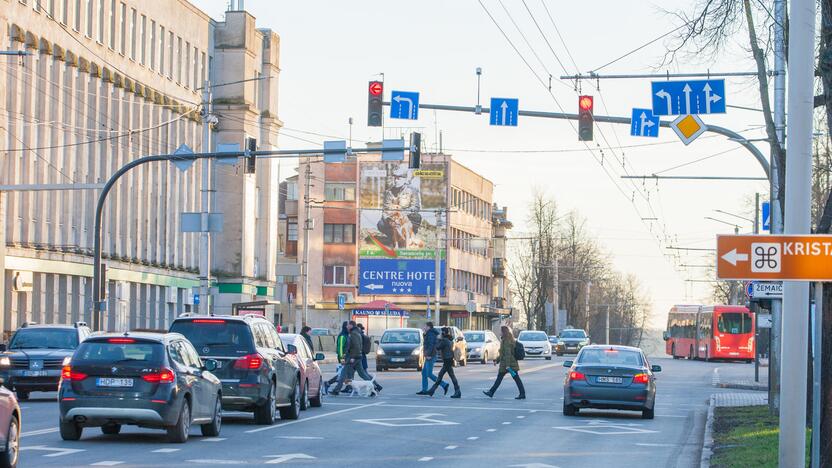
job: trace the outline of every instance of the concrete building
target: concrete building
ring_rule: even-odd
[[[281,123],[277,118],[279,39],[272,31],[255,29],[255,19],[244,11],[227,11],[224,22],[216,22],[185,0],[163,0],[148,3],[135,0],[0,0],[0,50],[27,52],[25,57],[0,57],[0,185],[53,184],[102,184],[121,166],[143,155],[171,153],[183,143],[198,151],[210,149],[204,145],[201,87],[206,80],[221,83],[263,79],[215,88],[213,106],[219,123],[210,130],[212,144],[242,145],[246,137],[256,137],[262,149],[274,148]],[[103,228],[103,253],[107,271],[108,308],[104,320],[104,329],[165,328],[176,314],[195,309],[193,288],[198,285],[199,234],[181,232],[180,213],[201,211],[200,194],[203,189],[213,190],[211,211],[225,214],[223,233],[213,235],[213,270],[217,277],[216,310],[230,311],[230,303],[273,298],[276,277],[278,177],[271,160],[262,160],[255,174],[245,174],[241,165],[210,167],[210,186],[203,187],[200,175],[202,161],[184,171],[165,163],[152,163],[132,170],[120,179],[106,201]],[[99,190],[0,191],[0,311],[0,327],[6,336],[24,322],[65,323],[80,320],[91,322],[91,257],[94,209]]]
[[[308,250],[309,326],[337,329],[342,320],[357,318],[367,323],[372,334],[391,326],[419,326],[428,320],[467,329],[493,328],[507,309],[509,290],[505,272],[505,233],[512,225],[504,218],[505,212],[493,213],[493,183],[444,154],[423,154],[421,171],[407,170],[407,163],[382,162],[379,154],[367,154],[346,163],[301,162],[297,175],[288,179],[282,186],[287,194],[280,213],[286,224],[286,260],[303,264],[306,208],[304,194],[309,182],[310,220]],[[287,292],[294,296],[294,304],[285,308],[289,321],[302,321],[303,290],[303,275],[284,277]],[[440,317],[434,313],[436,251],[440,257]],[[338,295],[345,298],[344,311],[338,308]],[[391,274],[398,279],[385,282],[382,277],[389,279]],[[494,237],[503,238],[498,245]]]

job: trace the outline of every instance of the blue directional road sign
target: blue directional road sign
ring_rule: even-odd
[[[491,98],[490,117],[490,125],[499,126],[517,126],[518,115],[519,111],[519,100],[511,98]]]
[[[653,114],[652,110],[648,109],[633,108],[631,119],[631,136],[652,137],[657,138],[659,135],[660,121],[660,117]]]
[[[200,296],[198,293],[194,293],[193,296],[193,304],[195,305],[199,305],[200,303]]]
[[[360,274],[359,285],[359,294],[364,295],[425,295],[429,289],[432,290],[435,282],[435,260],[409,259],[405,260],[393,259],[359,259]],[[445,262],[443,259],[440,266],[442,291],[440,295],[444,295],[444,280]]]
[[[339,140],[335,141],[324,141],[324,163],[341,163],[346,161],[346,151],[347,145],[345,140]]]
[[[419,92],[413,92],[397,91],[393,90],[390,107],[390,117],[396,119],[418,120],[419,100]]]
[[[726,112],[725,91],[725,84],[723,79],[715,80],[667,81],[651,82],[653,114],[661,116],[666,115],[711,114]]]
[[[762,231],[771,231],[771,207],[770,202],[767,201],[762,203]]]
[[[338,309],[340,310],[344,310],[346,302],[346,295],[342,293],[339,293],[337,297],[337,301]]]

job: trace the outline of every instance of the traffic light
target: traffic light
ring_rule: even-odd
[[[584,95],[579,96],[579,108],[578,131],[579,141],[593,141],[593,112],[594,100],[592,96]]]
[[[246,161],[244,174],[254,174],[256,170],[256,159],[257,139],[248,137],[246,140],[246,155],[245,157]]]
[[[421,133],[415,132],[411,134],[410,143],[410,150],[409,169],[420,169],[421,145]]]
[[[382,108],[383,96],[383,81],[370,81],[368,88],[368,126],[373,127],[382,127],[382,118],[383,112]]]

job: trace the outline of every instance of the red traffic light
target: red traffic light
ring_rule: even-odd
[[[591,111],[593,108],[593,98],[594,97],[585,95],[583,96],[579,96],[579,108],[582,110],[587,111]]]
[[[369,85],[369,93],[374,96],[380,96],[383,92],[383,82],[377,81],[372,81]]]

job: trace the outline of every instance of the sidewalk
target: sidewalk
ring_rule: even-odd
[[[766,392],[768,389],[768,367],[761,365],[759,372],[759,382],[754,380],[754,368],[753,364],[726,364],[715,369],[712,382],[715,387],[724,388],[747,390],[761,391]]]
[[[722,407],[738,407],[767,405],[768,401],[768,395],[764,393],[726,393],[714,393],[710,399],[704,435],[702,454],[700,464],[700,468],[709,468],[711,456],[713,455],[714,443],[713,434],[714,416],[715,408]]]

